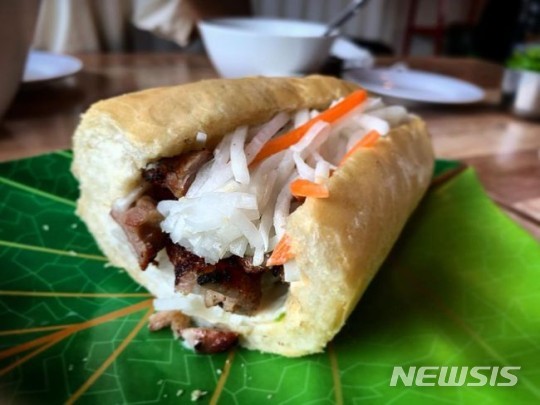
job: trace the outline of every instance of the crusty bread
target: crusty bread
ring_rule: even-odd
[[[431,144],[424,124],[419,118],[412,118],[409,123],[393,130],[374,147],[356,152],[329,180],[330,197],[323,200],[309,199],[289,217],[287,229],[301,274],[300,280],[292,283],[285,303],[286,315],[278,320],[262,322],[244,316],[240,322],[228,323],[229,314],[223,313],[223,322],[228,328],[241,334],[241,343],[249,348],[291,356],[298,356],[323,350],[325,345],[340,329],[384,259],[429,184],[433,163]],[[241,125],[256,125],[266,122],[279,111],[294,111],[303,108],[325,108],[334,100],[353,91],[357,86],[332,78],[314,76],[306,78],[252,78],[232,80],[210,80],[182,86],[153,89],[109,99],[93,105],[84,116],[74,136],[74,156],[73,171],[81,185],[77,211],[111,262],[126,269],[133,278],[159,298],[173,295],[174,281],[171,274],[152,265],[144,272],[139,269],[137,259],[120,227],[113,221],[109,214],[114,201],[125,196],[141,182],[140,170],[150,162],[162,157],[178,155],[195,147],[195,137],[198,130],[207,133],[210,145],[215,145],[222,136]]]

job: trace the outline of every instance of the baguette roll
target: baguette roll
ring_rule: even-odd
[[[321,351],[342,327],[398,237],[404,225],[429,185],[433,167],[433,153],[428,133],[422,120],[411,115],[395,126],[372,147],[359,149],[344,161],[327,180],[328,198],[308,198],[287,217],[285,228],[294,257],[294,275],[278,288],[265,290],[259,310],[249,314],[229,312],[218,306],[205,306],[200,296],[175,291],[175,272],[163,249],[143,272],[139,259],[121,226],[111,217],[111,210],[116,206],[128,206],[141,192],[142,170],[160,159],[173,157],[202,148],[197,134],[205,133],[205,147],[212,151],[225,136],[240,127],[253,128],[264,124],[283,111],[292,115],[301,110],[322,110],[358,89],[355,85],[330,77],[313,76],[305,78],[251,78],[231,80],[216,79],[174,87],[152,89],[125,95],[96,103],[84,115],[74,135],[74,159],[72,170],[81,185],[77,212],[95,238],[100,248],[114,265],[121,267],[156,297],[156,309],[180,310],[200,324],[209,324],[237,333],[241,344],[248,348],[290,356],[299,356]]]

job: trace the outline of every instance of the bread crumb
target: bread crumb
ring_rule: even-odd
[[[220,375],[222,374],[222,370],[221,369],[217,369],[216,372],[219,376]]]
[[[70,256],[77,256],[77,252],[76,252],[73,250],[69,250],[68,253]]]
[[[207,393],[206,391],[202,391],[198,389],[197,389],[191,392],[191,401],[194,402],[198,401],[201,398],[206,395],[207,395]]]
[[[272,398],[272,394],[268,394],[267,397],[267,399],[271,399]]]
[[[71,229],[76,229],[78,226],[78,224],[74,223],[72,224],[71,225]]]
[[[181,396],[184,392],[184,390],[180,389],[176,392],[176,396],[178,397]]]
[[[42,229],[45,231],[49,231],[50,229],[49,225],[45,224],[43,226],[42,224]]]

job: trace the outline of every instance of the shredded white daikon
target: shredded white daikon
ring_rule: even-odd
[[[320,163],[318,162],[323,162],[329,165],[329,168],[333,170],[337,169],[337,166],[332,164],[323,158],[319,152],[315,151],[314,151],[311,156],[315,162]]]
[[[237,129],[232,135],[230,149],[230,161],[233,174],[236,181],[241,184],[249,184],[250,176],[247,164],[246,155],[244,151],[244,146],[247,134],[247,127],[244,126]]]
[[[231,243],[239,238],[245,238],[249,245],[259,249],[263,249],[263,240],[251,218],[259,218],[256,197],[246,193],[230,193],[210,192],[194,198],[182,198],[177,201],[161,201],[158,205],[158,210],[165,218],[161,225],[163,230],[169,233],[172,241],[183,246],[200,257],[204,257],[208,263],[214,263],[231,254],[230,247]]]
[[[289,129],[301,126],[319,115],[319,111],[305,109],[290,113],[281,112],[266,123],[256,128],[241,127],[226,135],[214,150],[214,158],[199,171],[186,196],[178,200],[162,201],[158,204],[158,209],[165,218],[162,223],[162,229],[169,234],[173,242],[181,245],[210,263],[215,263],[221,259],[232,255],[253,257],[253,265],[263,265],[265,254],[269,253],[286,232],[287,220],[291,212],[292,196],[289,183],[298,178],[324,184],[329,181],[332,170],[336,170],[343,156],[370,131],[375,130],[384,135],[408,119],[408,113],[404,107],[386,107],[379,98],[369,98],[336,122],[330,124],[319,119],[310,124],[306,133],[297,143],[259,162],[252,164],[258,154],[269,140],[281,135]],[[300,274],[293,260],[285,266],[285,280],[291,282],[298,281]],[[206,143],[206,135],[202,132],[197,134],[197,142]]]
[[[298,267],[296,263],[296,261],[290,261],[284,264],[284,281],[289,283],[293,282],[301,280],[300,279],[300,272]]]
[[[256,156],[265,144],[291,119],[288,114],[284,112],[279,113],[260,129],[252,139],[245,149],[245,153],[248,164],[251,163]]]
[[[386,121],[392,127],[399,126],[407,116],[407,110],[402,106],[390,106],[369,112],[371,116],[379,118]]]
[[[329,179],[330,175],[330,164],[327,162],[323,160],[318,160],[315,169],[315,176],[314,181],[319,184],[323,184]]]
[[[310,113],[309,109],[302,109],[297,112],[294,117],[294,121],[293,124],[295,128],[297,128],[309,121],[310,117]]]
[[[305,162],[300,153],[294,152],[293,153],[293,157],[295,164],[297,170],[300,178],[305,179],[312,181],[314,181],[315,177],[315,169],[310,166]]]
[[[375,130],[384,136],[389,132],[390,126],[387,121],[381,118],[371,115],[367,114],[363,114],[355,117],[356,122],[363,128],[368,129]]]
[[[327,123],[323,121],[319,121],[312,125],[303,137],[295,144],[290,147],[290,150],[305,155],[314,150],[317,150],[319,146],[327,140],[331,132],[331,126]]]

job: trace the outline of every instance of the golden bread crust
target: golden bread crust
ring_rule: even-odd
[[[159,150],[159,158],[165,153],[169,156],[177,155],[194,146],[194,134],[201,131],[207,134],[211,145],[216,144],[223,135],[243,125],[254,125],[266,122],[279,111],[294,111],[302,108],[321,109],[328,106],[329,101],[342,97],[352,91],[357,86],[334,78],[318,76],[311,76],[305,79],[297,78],[274,78],[252,77],[233,80],[213,79],[179,86],[156,88],[128,94],[99,102],[92,106],[87,114],[107,115],[123,129],[125,137],[140,147],[150,147],[154,150]]]

